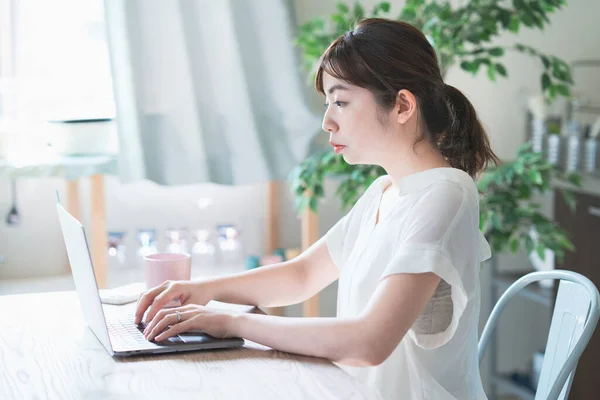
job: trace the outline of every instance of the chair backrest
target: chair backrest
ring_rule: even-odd
[[[507,302],[522,288],[536,281],[548,279],[556,279],[560,280],[546,348],[535,400],[566,400],[569,392],[577,363],[589,341],[596,327],[600,314],[600,295],[595,285],[587,278],[580,274],[570,271],[556,270],[552,271],[530,273],[520,278],[507,289],[495,305],[483,331],[479,344],[479,358],[480,362],[499,317]]]

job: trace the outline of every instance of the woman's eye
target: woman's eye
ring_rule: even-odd
[[[347,103],[339,101],[336,101],[332,103],[339,107],[342,107]],[[329,106],[329,103],[325,103],[324,106],[327,107]]]

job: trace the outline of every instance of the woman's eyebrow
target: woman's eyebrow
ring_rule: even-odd
[[[331,94],[336,90],[349,90],[349,88],[340,84],[336,84],[332,86],[326,91],[330,94]]]

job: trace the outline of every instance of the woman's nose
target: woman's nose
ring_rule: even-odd
[[[336,132],[338,128],[337,124],[329,117],[326,113],[323,119],[322,125],[322,129],[327,132]]]

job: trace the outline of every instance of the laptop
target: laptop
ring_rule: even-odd
[[[237,347],[244,344],[244,340],[240,338],[228,338],[224,339],[216,338],[200,331],[183,333],[161,342],[151,342],[145,339],[143,332],[145,324],[136,325],[133,321],[133,313],[130,307],[117,307],[113,306],[103,307],[99,293],[84,227],[79,221],[65,210],[59,202],[57,208],[59,219],[76,289],[84,318],[91,330],[109,354],[113,356],[125,356],[166,353]]]

